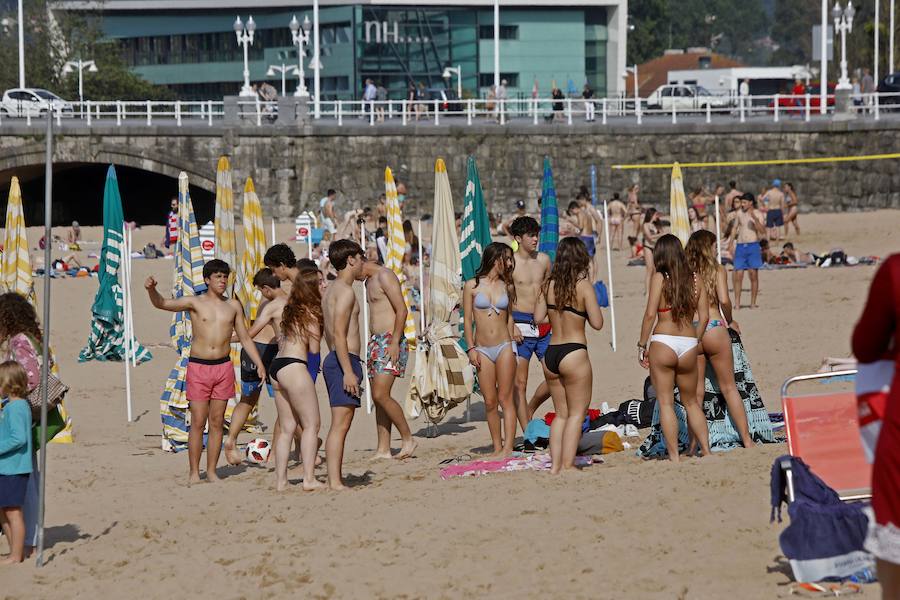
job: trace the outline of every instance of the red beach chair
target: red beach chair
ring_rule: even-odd
[[[845,501],[862,500],[871,497],[871,482],[872,468],[866,459],[862,445],[859,427],[856,395],[853,391],[821,394],[799,395],[789,395],[788,390],[791,385],[798,382],[856,375],[856,369],[835,372],[796,376],[786,380],[782,386],[781,393],[789,455],[798,457]],[[788,500],[793,501],[794,494],[789,461],[784,461],[781,467],[787,471]]]

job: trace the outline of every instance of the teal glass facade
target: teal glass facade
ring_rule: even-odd
[[[456,74],[448,82],[442,76],[445,67],[461,67],[463,96],[482,96],[493,81],[493,11],[485,7],[388,6],[362,4],[324,7],[320,11],[322,99],[360,99],[365,79],[370,77],[388,89],[391,99],[403,99],[410,83],[456,89]],[[235,12],[212,9],[200,11],[103,11],[102,24],[106,36],[120,40],[124,60],[138,73],[153,83],[169,86],[181,99],[210,99],[238,93],[242,79],[243,55],[232,29]],[[589,83],[600,97],[609,91],[609,9],[603,6],[505,7],[500,14],[500,75],[508,81],[509,96],[530,96],[535,84],[541,96],[549,96],[552,83],[568,92]],[[297,49],[292,45],[288,23],[294,14],[302,21],[305,15],[312,19],[311,8],[298,9],[256,8],[251,11],[257,26],[254,43],[249,52],[251,81],[268,80],[280,90],[280,76],[265,77],[269,65],[297,64]],[[312,90],[311,51],[305,60],[307,85]],[[290,94],[297,86],[296,76],[287,85]],[[239,13],[245,22],[248,16],[246,9]]]

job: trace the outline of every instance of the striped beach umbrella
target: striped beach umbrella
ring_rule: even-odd
[[[671,233],[680,239],[682,246],[686,246],[691,233],[686,197],[684,191],[682,173],[679,164],[675,163],[672,170],[670,192],[670,211]]]
[[[189,426],[187,422],[189,405],[185,393],[186,383],[185,379],[192,335],[191,321],[189,312],[177,312],[173,316],[169,334],[179,358],[168,376],[161,398],[160,410],[163,427],[162,448],[169,451],[177,451],[186,448]],[[178,241],[174,250],[174,282],[172,296],[176,298],[203,293],[206,288],[202,275],[203,261],[197,225],[188,189],[187,173],[181,172],[178,179],[179,199],[178,221],[179,225]]]
[[[464,199],[464,209],[461,227],[461,240],[460,245],[462,281],[473,279],[480,265],[484,248],[492,242],[489,219],[484,200],[479,174],[474,156],[469,156],[467,162],[467,178]]]
[[[215,231],[215,258],[223,260],[232,268],[227,289],[232,290],[236,280],[237,257],[234,214],[234,200],[232,186],[232,171],[227,157],[223,156],[218,159],[216,178]]]
[[[469,397],[474,387],[474,372],[457,338],[457,333],[449,320],[461,297],[461,261],[450,185],[444,161],[438,158],[435,165],[435,176],[433,241],[430,268],[430,291],[427,315],[428,325],[423,335],[425,343],[419,344],[406,407],[409,414],[417,416],[423,409],[430,421],[437,423],[443,419],[449,409]]]
[[[410,296],[403,268],[403,258],[405,253],[406,241],[404,237],[402,218],[396,185],[391,170],[388,166],[385,171],[386,214],[388,223],[388,232],[387,255],[385,259],[385,267],[393,271],[400,281],[404,299],[408,311],[404,329],[404,335],[409,344],[414,344],[416,333],[415,320],[410,309]]]
[[[88,342],[79,355],[79,363],[91,360],[106,361],[123,361],[126,355],[125,340],[125,317],[123,288],[119,280],[124,248],[124,217],[115,168],[111,164],[108,169],[103,198],[104,234],[100,255],[99,276],[99,286],[92,307],[92,321]],[[153,357],[133,336],[131,342],[137,363],[145,362]]]
[[[252,322],[255,318],[261,299],[261,293],[252,285],[252,280],[256,273],[265,266],[263,261],[267,245],[260,201],[255,191],[252,178],[248,178],[245,184],[243,197],[242,220],[244,239],[244,251],[241,258],[240,273],[236,287],[236,295],[242,304],[244,309],[245,317]]]
[[[4,292],[16,292],[26,297],[32,305],[36,307],[36,300],[32,277],[32,270],[28,245],[20,186],[18,177],[12,176],[7,208],[3,243],[2,266],[2,279],[0,283]]]
[[[559,217],[556,194],[551,166],[549,157],[545,157],[543,164],[542,191],[541,196],[541,229],[539,238],[538,251],[546,254],[550,257],[551,261],[555,260],[559,239]]]

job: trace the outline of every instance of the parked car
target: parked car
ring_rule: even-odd
[[[24,118],[28,116],[36,117],[42,115],[50,108],[55,112],[61,109],[63,116],[71,117],[73,113],[73,105],[47,90],[36,88],[15,88],[5,91],[0,102],[0,111],[5,117]]]
[[[426,94],[429,104],[429,109],[433,106],[434,100],[438,101],[439,110],[443,112],[462,112],[463,108],[455,90],[444,88],[426,88]]]
[[[900,104],[900,72],[890,74],[885,77],[878,83],[877,90],[879,94],[883,93],[888,94],[899,94],[896,96],[888,96],[880,99],[879,104]]]
[[[647,106],[651,109],[661,109],[665,111],[671,111],[674,105],[675,110],[696,110],[710,108],[724,108],[733,105],[733,100],[730,96],[722,95],[716,95],[701,86],[674,84],[668,84],[660,86],[647,97]]]
[[[806,97],[796,97],[789,95],[778,97],[778,106],[785,109],[789,112],[793,109],[797,110],[806,108]],[[821,107],[820,85],[815,84],[810,86],[806,89],[809,96],[809,103],[811,108],[817,108]],[[827,94],[827,106],[835,106],[835,84],[829,83]],[[774,108],[775,103],[774,99],[768,102],[768,108]]]

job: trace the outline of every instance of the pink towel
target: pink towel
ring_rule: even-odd
[[[471,476],[477,476],[495,472],[502,472],[528,470],[549,470],[551,466],[550,456],[546,454],[536,454],[525,457],[514,457],[498,460],[475,460],[465,463],[448,466],[441,470],[440,475],[442,479],[448,479],[452,477]],[[591,457],[583,456],[577,456],[575,462],[576,466],[584,467],[593,463]]]

